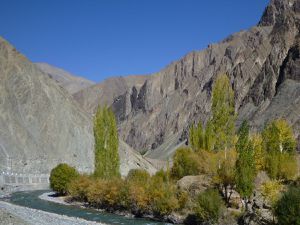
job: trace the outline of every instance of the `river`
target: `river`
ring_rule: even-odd
[[[41,191],[19,192],[13,193],[10,198],[10,202],[19,205],[27,207],[32,208],[63,215],[82,218],[91,221],[95,221],[103,223],[112,225],[116,224],[129,225],[171,225],[168,223],[158,222],[144,219],[136,218],[130,218],[109,213],[105,212],[100,212],[96,210],[90,209],[86,209],[75,206],[65,205],[60,204],[43,200],[38,197],[45,192],[50,192],[49,191]]]

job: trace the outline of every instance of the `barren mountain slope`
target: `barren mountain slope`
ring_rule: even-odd
[[[47,74],[51,78],[57,81],[57,82],[60,86],[64,88],[71,94],[73,94],[77,92],[94,84],[93,82],[85,79],[81,77],[75,76],[64,70],[53,66],[46,63],[35,63],[41,71]]]
[[[8,171],[20,173],[49,173],[51,169],[60,162],[66,162],[76,167],[82,171],[93,171],[94,154],[93,152],[94,144],[91,119],[85,112],[84,113],[70,95],[39,69],[24,56],[19,53],[7,42],[0,37],[0,169],[3,171]]]

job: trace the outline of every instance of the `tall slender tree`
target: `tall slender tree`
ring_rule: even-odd
[[[213,133],[215,137],[215,141],[214,150],[224,150],[225,154],[226,159],[226,150],[232,147],[235,133],[235,121],[236,115],[235,117],[234,98],[234,92],[231,86],[229,78],[225,75],[220,75],[217,79],[213,87],[212,96],[212,117],[211,121],[212,125]]]
[[[199,120],[199,122],[197,126],[192,125],[190,129],[189,138],[191,146],[192,147],[194,151],[198,151],[205,148],[205,143],[202,124]]]
[[[108,107],[104,106],[105,107],[99,107],[96,113],[94,120],[94,126],[95,148],[95,169],[94,174],[96,177],[107,178],[115,177],[120,175],[119,170],[119,165],[118,140],[118,136],[116,122],[114,114]]]
[[[245,203],[246,209],[248,209],[247,206],[248,200],[253,193],[254,185],[254,181],[256,173],[254,154],[254,150],[253,145],[249,138],[249,126],[247,122],[248,121],[244,121],[239,131],[239,135],[238,140],[236,146],[238,153],[238,157],[236,163],[236,171],[235,180],[237,191],[239,192]]]

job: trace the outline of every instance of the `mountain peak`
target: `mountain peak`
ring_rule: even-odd
[[[286,22],[290,17],[296,18],[298,18],[293,15],[300,13],[300,0],[271,0],[269,5],[267,6],[259,23],[258,26],[273,26],[277,24],[278,23],[282,24]]]

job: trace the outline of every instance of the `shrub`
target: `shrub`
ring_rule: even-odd
[[[176,152],[173,158],[173,166],[171,170],[171,176],[176,179],[179,179],[185,176],[190,175],[197,175],[200,173],[200,169],[199,162],[197,154],[192,151],[191,149],[187,148],[181,148],[176,151]]]
[[[150,200],[151,207],[154,214],[158,216],[162,216],[171,214],[174,211],[180,208],[178,198],[176,185],[175,185],[171,182],[164,182],[162,177],[157,176],[153,176],[149,185],[148,191]]]
[[[99,208],[114,209],[118,209],[122,208],[127,207],[128,202],[127,197],[128,199],[128,195],[125,190],[126,190],[126,184],[122,179],[114,178],[116,179],[108,180],[104,180],[100,179],[96,180],[88,187],[87,194],[87,199],[90,204],[94,206]]]
[[[164,182],[168,182],[170,179],[169,180],[170,174],[170,172],[166,171],[165,171],[162,169],[161,169],[155,173],[154,177],[158,177],[164,181]]]
[[[81,175],[72,181],[70,183],[68,187],[68,194],[74,198],[75,200],[82,201],[87,201],[87,193],[89,186],[91,186],[93,181],[89,176],[85,175]]]
[[[129,194],[128,199],[129,197],[129,203],[131,211],[136,215],[142,215],[147,213],[151,210],[150,199],[148,191],[146,185],[138,185],[135,183],[130,183],[129,186]]]
[[[138,169],[133,169],[131,170],[130,170],[127,176],[126,180],[129,182],[144,183],[148,183],[150,179],[150,175],[146,170]]]
[[[100,207],[102,204],[104,196],[104,191],[106,184],[104,180],[98,179],[97,180],[93,180],[95,181],[88,187],[87,192],[87,197],[88,203],[95,207]]]
[[[77,178],[79,175],[79,174],[74,167],[72,167],[67,164],[63,163],[58,165],[53,169],[52,170],[50,174],[50,186],[52,189],[60,194],[64,195],[66,194],[68,189],[68,184],[69,186],[70,182]]]
[[[199,223],[208,222],[214,223],[217,222],[223,210],[224,206],[222,199],[217,190],[211,189],[209,189],[199,194],[198,198],[196,203],[197,205],[195,209],[195,214]]]
[[[279,183],[281,182],[275,181],[269,181],[265,183],[261,186],[261,191],[263,196],[268,203],[273,207],[279,199],[280,198],[280,194],[283,189],[283,185]]]
[[[202,151],[200,151],[197,153],[199,162],[202,162],[200,163],[199,163],[200,173],[202,174],[215,175],[217,172],[218,168],[218,164],[221,152],[208,151],[204,150]]]
[[[180,208],[179,202],[177,198],[175,185],[171,184],[163,183],[154,187],[153,185],[150,189],[150,196],[152,209],[155,215],[162,216],[171,214],[174,211]]]
[[[287,191],[287,192],[283,194],[282,198],[277,202],[275,209],[275,215],[277,216],[278,222],[279,225],[293,224],[294,225],[300,225],[300,188],[292,187]]]

